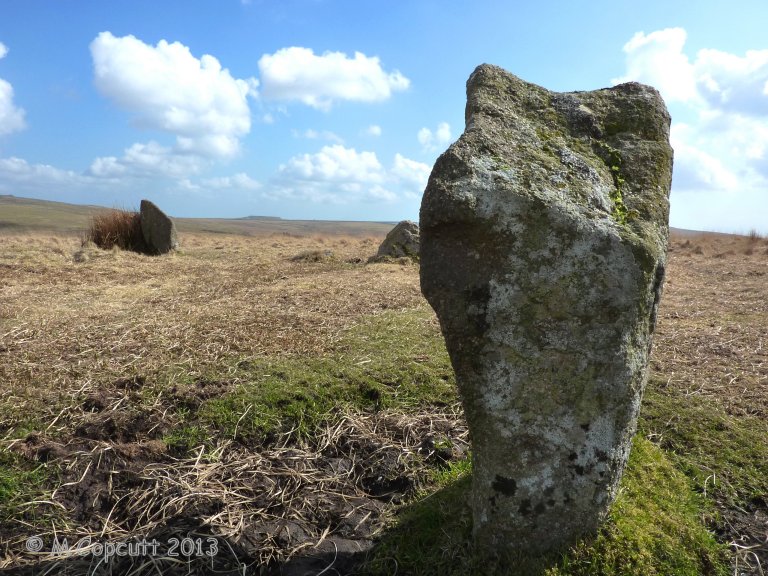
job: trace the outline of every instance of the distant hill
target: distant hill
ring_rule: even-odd
[[[256,235],[277,234],[288,234],[300,236],[326,235],[377,236],[386,235],[396,223],[389,222],[334,221],[312,220],[286,220],[279,217],[251,215],[246,217],[227,219],[185,218],[174,218],[180,232],[204,232],[222,234]],[[109,209],[103,206],[81,205],[19,197],[11,195],[0,195],[0,235],[35,231],[74,235],[82,233],[87,227],[89,218],[94,212]],[[675,237],[718,236],[729,236],[728,234],[671,228],[671,235]]]
[[[240,217],[242,218],[237,218],[237,220],[263,220],[278,221],[283,220],[282,218],[273,216],[269,216],[249,215],[251,216]]]
[[[85,230],[89,218],[93,213],[105,209],[97,206],[77,205],[59,202],[16,197],[12,195],[0,195],[0,234],[35,231],[48,231],[66,234],[77,234]]]
[[[300,236],[327,235],[371,236],[384,236],[394,226],[395,222],[366,222],[310,220],[285,220],[279,217],[263,216],[249,216],[242,218],[225,219],[189,218],[174,218],[178,229],[182,233],[204,232],[222,234],[256,235],[285,234]],[[11,195],[0,195],[0,235],[33,232],[48,232],[55,234],[78,235],[85,231],[90,217],[96,212],[109,209],[103,206],[81,205],[19,197]]]

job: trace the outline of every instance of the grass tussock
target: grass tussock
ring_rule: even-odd
[[[84,244],[91,242],[100,248],[108,250],[116,247],[123,250],[129,250],[134,252],[145,253],[147,248],[142,234],[140,212],[121,209],[115,209],[94,214],[91,218],[84,239]]]
[[[332,250],[314,249],[312,250],[305,250],[296,255],[291,258],[291,261],[296,262],[322,262],[330,260],[334,258]]]

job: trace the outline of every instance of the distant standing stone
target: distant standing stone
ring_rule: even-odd
[[[146,245],[151,253],[159,254],[163,254],[178,248],[178,241],[175,226],[172,220],[152,202],[148,200],[142,200],[140,206],[140,215],[142,232]]]
[[[420,236],[419,225],[414,222],[407,220],[400,222],[389,232],[379,248],[376,258],[389,257],[397,258],[404,257],[409,257],[417,260],[419,256],[419,250]]]
[[[597,529],[614,497],[628,457],[646,379],[647,365],[665,269],[673,153],[668,141],[670,118],[658,91],[632,82],[593,92],[555,93],[525,82],[498,67],[482,64],[467,81],[466,132],[436,162],[421,204],[421,289],[438,315],[462,396],[473,445],[472,502],[475,540],[479,553],[503,562],[519,553],[534,554],[561,549]]]

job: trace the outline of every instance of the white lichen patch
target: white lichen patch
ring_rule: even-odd
[[[480,66],[468,83],[467,130],[437,162],[422,202],[422,289],[440,318],[464,403],[473,441],[473,511],[478,548],[493,554],[500,550],[547,551],[567,544],[596,528],[611,501],[625,465],[643,391],[666,248],[671,152],[668,142],[669,117],[657,94],[635,83],[593,92],[557,94],[527,83],[493,66]]]

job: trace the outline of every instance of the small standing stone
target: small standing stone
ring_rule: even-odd
[[[148,200],[142,200],[140,206],[141,227],[143,236],[149,252],[157,254],[163,254],[179,248],[175,226],[171,218],[158,208],[155,204]]]
[[[389,232],[379,248],[376,258],[381,258],[390,257],[395,258],[408,257],[414,259],[418,259],[420,238],[419,225],[414,222],[407,220],[400,222]]]
[[[648,359],[665,270],[669,203],[673,155],[669,142],[669,113],[656,89],[632,82],[593,92],[554,93],[526,82],[497,67],[482,64],[467,81],[466,132],[436,162],[421,204],[421,289],[438,315],[462,397],[473,443],[472,503],[476,546],[480,555],[501,559],[560,550],[597,529],[614,497],[628,457],[646,379]]]

